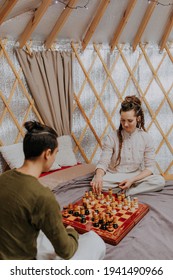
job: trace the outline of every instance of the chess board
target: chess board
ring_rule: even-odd
[[[133,198],[127,197],[129,198],[121,197],[121,199],[119,195],[107,192],[103,192],[100,196],[90,193],[86,192],[85,196],[81,199],[73,204],[69,204],[69,206],[65,206],[62,211],[63,222],[65,226],[69,225],[75,228],[78,232],[78,233],[82,234],[91,230],[95,231],[105,242],[113,245],[117,245],[127,234],[144,216],[149,211],[149,207],[145,204],[139,203],[137,197]],[[88,212],[85,211],[88,210]]]

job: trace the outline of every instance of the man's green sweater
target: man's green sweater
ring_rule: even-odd
[[[78,245],[78,234],[73,228],[66,229],[62,222],[60,207],[51,191],[40,184],[37,178],[19,172],[14,169],[6,172],[0,175],[0,259],[11,260],[13,259],[18,260],[36,259],[37,249],[37,237],[39,233],[39,230],[42,230],[52,244],[57,255],[64,259],[68,259],[71,258],[77,249]]]

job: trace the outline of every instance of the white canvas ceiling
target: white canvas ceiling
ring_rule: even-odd
[[[89,43],[107,43],[111,45],[111,42],[115,33],[123,18],[126,19],[118,39],[118,43],[129,43],[133,45],[138,36],[139,42],[151,42],[160,44],[166,34],[166,41],[173,41],[173,0],[160,0],[159,2],[152,0],[150,4],[147,0],[90,0],[74,0],[48,1],[46,2],[50,2],[44,13],[40,18],[27,39],[28,40],[42,41],[45,42],[49,36],[57,21],[63,12],[66,4],[72,5],[74,2],[74,9],[70,9],[70,13],[66,19],[63,18],[64,21],[58,33],[54,34],[54,41],[65,40],[77,42],[81,41],[82,42],[89,28],[90,35]],[[10,1],[0,0],[0,22],[3,15],[4,18],[0,26],[0,39],[9,38],[7,39],[18,41],[26,30],[27,25],[31,20],[33,26],[35,20],[37,9],[47,1],[43,0],[12,0]],[[98,14],[100,5],[107,1],[107,5],[100,19],[98,20],[99,14]],[[9,5],[9,2],[16,2],[13,8],[4,16],[5,12],[5,6]],[[131,3],[135,3],[128,18],[126,20],[127,7],[131,5]],[[147,10],[152,4],[156,4],[151,14],[147,14]],[[90,26],[93,20],[97,20],[97,24]],[[140,33],[141,24],[144,30]],[[78,6],[84,7],[86,4],[87,8],[79,8]]]

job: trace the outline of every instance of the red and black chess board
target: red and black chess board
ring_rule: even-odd
[[[75,228],[80,234],[87,232],[91,230],[95,231],[105,242],[113,245],[117,245],[126,235],[144,216],[149,211],[149,207],[145,204],[139,203],[137,197],[127,197],[123,194],[113,194],[111,188],[108,192],[103,192],[99,195],[93,194],[92,191],[86,192],[84,197],[78,201],[63,208],[62,212],[63,222],[65,226],[69,225]]]

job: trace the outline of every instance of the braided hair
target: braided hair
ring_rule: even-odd
[[[146,131],[145,126],[145,122],[144,115],[143,111],[141,107],[141,102],[139,98],[134,95],[130,96],[126,96],[125,100],[121,103],[120,113],[121,115],[121,112],[125,112],[129,111],[134,110],[135,114],[136,117],[140,117],[138,121],[137,122],[137,126],[135,126],[142,129],[145,131]],[[122,132],[122,125],[121,122],[119,128],[117,132],[119,143],[119,149],[117,158],[115,167],[119,165],[121,160],[121,153],[123,141]]]

